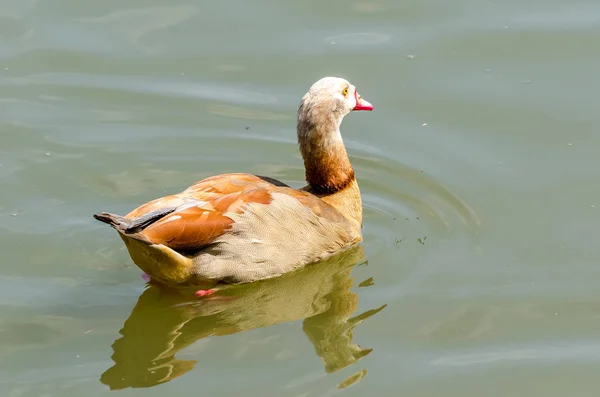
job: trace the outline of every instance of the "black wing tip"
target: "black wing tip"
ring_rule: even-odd
[[[112,218],[111,214],[104,212],[100,212],[102,213],[93,214],[93,217],[97,220],[103,222],[103,223],[112,224]]]
[[[124,233],[136,233],[141,231],[155,222],[161,219],[167,215],[175,211],[177,207],[171,207],[150,212],[134,219],[128,219],[122,216],[104,212],[92,215],[95,219],[107,224]]]
[[[120,231],[127,231],[131,224],[131,221],[121,216],[113,214],[106,212],[101,212],[92,216],[97,220],[107,224]]]

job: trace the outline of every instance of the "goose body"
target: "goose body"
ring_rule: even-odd
[[[223,174],[207,178],[198,182],[181,192],[145,203],[124,216],[104,212],[93,216],[115,228],[125,244],[134,263],[154,280],[165,284],[214,286],[218,283],[243,283],[279,276],[361,242],[362,206],[359,188],[338,128],[344,116],[353,110],[372,110],[373,106],[359,96],[354,86],[344,79],[327,77],[316,82],[302,99],[298,112],[298,139],[306,170],[307,185],[301,189],[295,189],[275,179],[244,173]]]

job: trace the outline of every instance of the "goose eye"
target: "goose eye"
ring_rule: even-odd
[[[348,87],[345,87],[342,92],[345,97],[347,95],[349,91]]]

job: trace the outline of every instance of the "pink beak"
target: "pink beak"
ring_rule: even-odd
[[[372,104],[365,100],[359,95],[357,91],[355,91],[355,93],[356,105],[353,110],[363,110],[372,111],[374,108]]]

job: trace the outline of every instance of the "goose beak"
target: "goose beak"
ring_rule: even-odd
[[[365,100],[359,95],[357,91],[355,91],[356,106],[355,106],[353,110],[361,110],[372,111],[374,108],[372,104]]]

